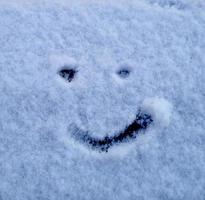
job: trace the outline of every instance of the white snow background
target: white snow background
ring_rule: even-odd
[[[140,200],[205,200],[205,195],[205,1],[179,0],[93,1],[68,1],[29,1],[1,0],[0,5],[0,200],[93,200],[117,199]],[[108,153],[98,153],[70,137],[69,126],[74,123],[83,130],[88,130],[92,136],[102,138],[106,135],[112,135],[121,130],[135,119],[137,111],[141,108],[151,113],[154,118],[154,123],[134,141],[113,147]],[[58,71],[64,64],[76,68],[77,72],[72,82],[68,83],[58,75]],[[117,71],[122,68],[130,69],[130,75],[124,79],[118,76]]]

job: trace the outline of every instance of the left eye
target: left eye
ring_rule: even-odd
[[[75,69],[71,68],[65,68],[61,69],[58,73],[61,77],[65,79],[66,81],[71,82],[75,76],[75,75],[77,71]]]

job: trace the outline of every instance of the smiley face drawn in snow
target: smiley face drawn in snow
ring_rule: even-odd
[[[107,152],[112,147],[120,144],[121,143],[129,142],[135,139],[139,133],[145,133],[146,129],[155,121],[157,122],[165,121],[164,124],[168,125],[171,109],[171,105],[166,100],[158,98],[152,98],[150,99],[146,99],[143,104],[138,110],[135,118],[132,122],[125,126],[125,128],[112,135],[106,133],[104,136],[99,138],[95,136],[97,134],[92,134],[87,130],[83,130],[76,125],[76,123],[72,123],[69,127],[69,130],[71,130],[71,137],[78,142],[87,146],[94,150],[96,150],[99,152]],[[59,69],[57,73],[62,81],[63,80],[66,84],[70,84],[71,82],[75,82],[75,76],[77,76],[79,72],[76,67],[68,64],[66,64]],[[132,70],[129,66],[124,66],[116,70],[116,75],[121,79],[128,79]],[[160,107],[162,109],[160,112]]]

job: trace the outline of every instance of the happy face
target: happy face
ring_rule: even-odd
[[[86,109],[83,109],[81,114],[77,117],[80,119],[80,123],[76,121],[71,123],[68,127],[68,132],[70,132],[70,137],[75,140],[82,144],[86,145],[87,147],[100,152],[103,151],[108,152],[109,148],[115,145],[118,145],[123,142],[128,142],[136,138],[139,132],[145,132],[146,128],[150,126],[153,121],[153,117],[157,118],[156,117],[158,111],[156,110],[152,113],[151,109],[159,109],[157,108],[152,108],[145,111],[143,106],[138,106],[137,110],[134,112],[136,116],[132,121],[126,124],[121,120],[120,126],[124,125],[124,129],[119,130],[115,133],[99,133],[101,128],[96,129],[96,132],[91,132],[89,127],[86,113]],[[68,90],[72,90],[72,86],[76,89],[78,89],[74,86],[76,81],[79,81],[78,85],[80,89],[84,89],[83,93],[90,91],[92,92],[95,91],[95,85],[89,88],[83,87],[86,85],[81,83],[80,76],[81,70],[78,63],[71,59],[65,56],[61,57],[55,57],[55,56],[51,59],[54,67],[59,66],[57,72],[58,77],[62,84],[62,87],[66,87]],[[121,85],[125,84],[127,80],[133,71],[133,67],[124,64],[114,71],[113,75],[113,83]],[[108,115],[105,116],[108,118],[101,118],[107,120],[112,122],[116,120],[111,119],[109,115],[111,115],[108,110]],[[102,101],[102,104],[100,108],[102,113],[105,108]],[[88,104],[85,108],[92,108],[93,104]],[[163,99],[157,99],[154,101],[166,101]],[[102,88],[102,95],[105,91],[104,90],[109,88]],[[161,115],[171,115],[165,112]],[[92,117],[97,118],[98,114],[96,114]],[[95,127],[96,123],[94,121],[92,126]],[[164,107],[163,102],[159,107]],[[169,107],[169,103],[166,104],[165,107]],[[112,96],[108,96],[106,97],[112,99]],[[107,128],[107,124],[102,125]],[[101,123],[102,120],[96,122]],[[104,77],[105,81],[107,77]],[[79,104],[82,102],[79,100]],[[86,126],[87,130],[84,130]],[[87,81],[90,82],[89,78]],[[81,117],[84,116],[84,118]]]

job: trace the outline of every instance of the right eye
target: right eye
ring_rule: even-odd
[[[122,67],[116,72],[119,77],[123,79],[124,79],[128,78],[131,72],[131,68],[128,66],[124,66]]]
[[[63,67],[58,73],[62,78],[69,82],[71,82],[75,76],[76,72],[77,73],[76,69],[67,67]]]

